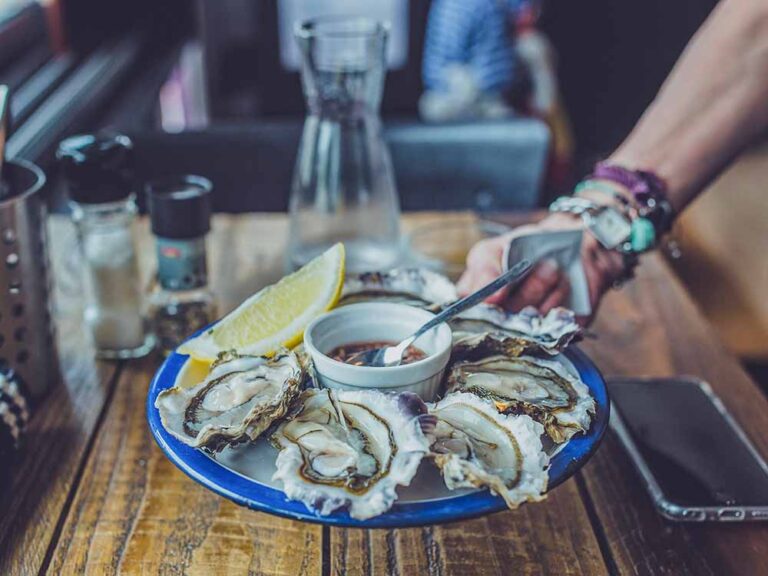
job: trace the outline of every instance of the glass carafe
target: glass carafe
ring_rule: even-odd
[[[297,268],[336,242],[344,242],[347,254],[347,271],[354,272],[387,269],[396,264],[400,254],[399,205],[389,153],[383,138],[379,110],[386,68],[385,54],[387,30],[381,23],[360,18],[337,18],[310,20],[297,27],[296,36],[302,55],[302,79],[308,110],[294,173],[290,204],[291,221],[288,251],[290,268]]]

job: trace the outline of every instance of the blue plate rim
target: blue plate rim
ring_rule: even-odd
[[[338,527],[381,528],[412,527],[464,520],[506,510],[503,499],[485,490],[438,500],[418,502],[397,502],[387,513],[365,520],[353,519],[346,510],[339,510],[327,516],[322,516],[312,511],[301,502],[289,500],[282,491],[247,478],[221,465],[199,450],[187,446],[168,433],[162,425],[154,403],[159,392],[171,386],[189,357],[173,352],[163,363],[151,381],[146,402],[146,411],[149,428],[156,442],[169,460],[190,478],[214,492],[240,505],[259,511],[296,520]],[[596,410],[591,426],[587,433],[574,436],[563,449],[552,457],[549,472],[548,493],[569,478],[588,461],[600,445],[608,426],[610,407],[605,381],[599,370],[586,354],[572,345],[563,353],[573,364],[595,400]]]

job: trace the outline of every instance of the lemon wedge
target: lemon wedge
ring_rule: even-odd
[[[201,361],[194,358],[190,358],[183,364],[173,385],[182,388],[189,388],[194,386],[205,380],[209,373],[211,368],[211,362],[207,361]]]
[[[177,351],[203,362],[212,362],[220,352],[234,349],[243,354],[270,354],[281,346],[292,347],[300,343],[306,326],[316,317],[336,305],[343,285],[345,266],[344,244],[338,243],[300,269],[253,295],[209,330],[181,345]]]

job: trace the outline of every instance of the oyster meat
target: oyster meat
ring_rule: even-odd
[[[562,350],[580,334],[580,327],[577,323],[573,312],[564,308],[554,308],[543,316],[533,307],[528,307],[517,313],[510,313],[498,307],[483,304],[472,308],[450,321],[453,334],[453,358],[458,359],[472,359],[495,354],[504,354],[510,356],[518,356],[525,353],[542,352],[554,356]]]
[[[233,352],[222,354],[212,366],[209,375],[200,383],[191,387],[176,386],[160,393],[155,400],[164,428],[176,438],[188,445],[218,451],[227,445],[255,439],[276,420],[285,415],[290,405],[298,395],[303,377],[303,370],[295,354],[284,349],[271,357],[255,356],[239,356]]]
[[[276,460],[277,469],[272,479],[282,481],[284,491],[290,499],[301,501],[321,515],[326,515],[346,505],[352,518],[367,519],[389,510],[397,497],[396,486],[409,484],[430,444],[421,429],[420,418],[426,414],[426,406],[416,395],[408,393],[394,396],[371,390],[351,391],[308,389],[301,394],[297,412],[279,426],[272,436],[272,442],[280,451]]]
[[[431,456],[441,472],[447,487],[451,489],[474,487],[487,488],[504,499],[508,507],[512,509],[527,501],[540,501],[544,496],[548,480],[548,457],[543,450],[541,439],[544,427],[526,415],[507,415],[497,412],[492,405],[469,393],[452,393],[430,407],[430,415],[435,417],[434,427],[427,432],[431,442]]]
[[[427,308],[439,307],[457,299],[457,295],[455,287],[449,279],[435,272],[419,268],[402,268],[384,272],[370,272],[357,275],[351,275],[346,278],[339,305],[373,301],[389,301]]]
[[[494,355],[475,361],[460,362],[454,365],[448,378],[448,392],[470,392],[493,403],[498,411],[507,414],[527,414],[543,425],[548,435],[557,443],[562,443],[578,432],[585,431],[589,428],[595,408],[595,403],[586,385],[559,360],[524,356],[514,358],[503,355]]]

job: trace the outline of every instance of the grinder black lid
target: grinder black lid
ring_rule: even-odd
[[[210,230],[211,200],[212,183],[206,178],[194,175],[185,175],[152,181],[146,185],[147,204],[150,213],[152,233],[158,236],[171,239],[188,239],[203,236]]]

